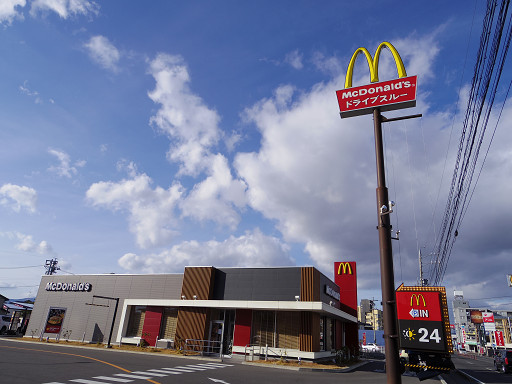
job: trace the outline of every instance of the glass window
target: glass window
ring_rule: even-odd
[[[251,344],[256,345],[264,346],[275,347],[275,326],[276,316],[274,311],[253,311],[252,333],[252,337]]]
[[[178,308],[165,307],[162,314],[162,319],[161,323],[159,339],[167,339],[174,340],[176,331],[177,320],[178,314]]]
[[[325,328],[326,328],[325,324],[326,318],[324,317],[320,317],[320,351],[324,351],[326,350],[325,339]]]
[[[132,306],[130,310],[130,314],[127,331],[126,333],[126,337],[141,337],[144,320],[145,316],[146,308],[145,306]]]
[[[300,312],[282,311],[277,313],[277,347],[281,348],[290,349],[300,349],[299,337],[300,319]]]

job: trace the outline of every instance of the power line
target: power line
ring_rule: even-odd
[[[444,216],[435,251],[435,264],[431,270],[431,281],[436,285],[440,284],[444,276],[453,247],[471,198],[467,199],[473,185],[473,191],[478,180],[473,184],[473,178],[481,146],[484,138],[487,125],[494,102],[499,82],[512,36],[512,30],[510,23],[506,33],[506,42],[502,45],[502,39],[507,17],[510,0],[503,1],[496,16],[497,2],[489,0],[487,4],[487,10],[485,15],[478,53],[467,106],[454,170],[451,185]],[[494,28],[494,19],[497,23]]]

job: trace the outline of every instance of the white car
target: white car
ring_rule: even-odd
[[[0,334],[5,334],[9,328],[11,323],[11,316],[2,315],[1,317],[0,315]]]
[[[370,344],[362,345],[362,351],[365,352],[375,352],[379,351],[379,347],[374,343],[368,343]]]

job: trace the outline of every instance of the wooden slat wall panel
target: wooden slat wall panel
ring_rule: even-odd
[[[207,308],[181,308],[178,313],[178,318],[175,341],[179,342],[183,342],[187,339],[205,340],[205,335],[208,331],[206,326],[207,322]]]
[[[301,292],[300,301],[320,301],[320,272],[312,267],[301,267]]]
[[[192,300],[194,295],[196,295],[198,300],[205,300],[212,299],[215,268],[211,267],[186,267],[184,273],[181,295],[186,297],[187,300]]]
[[[319,314],[310,312],[301,312],[301,330],[299,335],[300,341],[300,350],[308,352],[318,352],[320,348],[320,318]]]

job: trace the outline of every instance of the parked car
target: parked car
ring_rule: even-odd
[[[498,350],[494,356],[494,366],[496,370],[499,370],[505,373],[507,372],[511,372],[512,370],[512,350]]]
[[[0,315],[0,334],[5,334],[9,328],[11,323],[11,316],[2,315],[1,317]]]
[[[379,347],[374,343],[369,343],[365,345],[362,345],[362,351],[365,352],[375,352],[379,351]]]

